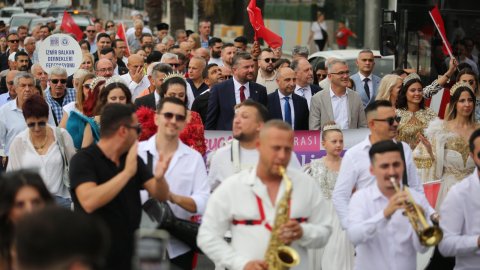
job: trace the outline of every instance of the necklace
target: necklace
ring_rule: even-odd
[[[30,133],[30,137],[32,144],[33,145],[35,150],[41,150],[46,146],[48,139],[48,132],[45,137],[44,141],[40,146],[36,146],[33,142],[33,138],[32,137]]]

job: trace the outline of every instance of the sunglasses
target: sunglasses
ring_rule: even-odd
[[[114,25],[107,25],[107,28],[114,27]]]
[[[384,119],[372,119],[375,121],[380,121],[387,122],[391,127],[394,123],[395,122],[399,123],[401,119],[401,117],[399,116],[394,116],[396,117],[391,117]]]
[[[327,74],[317,74],[317,78],[326,78],[327,76]]]
[[[53,80],[49,80],[54,84],[58,84],[60,82],[62,84],[66,84],[67,80],[65,79],[51,79]]]
[[[13,43],[17,43],[20,41],[18,40],[8,40],[8,42]]]
[[[174,116],[176,118],[174,119],[178,122],[184,122],[186,120],[186,116],[185,115],[170,113],[172,112],[168,112],[160,114],[161,116],[162,114],[165,118],[165,119],[169,120],[173,119]]]
[[[133,129],[136,131],[137,135],[140,135],[142,131],[142,127],[140,123],[137,124],[133,126],[128,125],[124,125],[126,128]]]
[[[265,61],[267,63],[274,63],[278,60],[275,58],[266,58],[262,60]]]
[[[181,65],[179,64],[171,63],[173,64],[168,64],[172,67],[178,67]]]
[[[27,127],[30,128],[34,128],[36,126],[40,127],[44,127],[46,126],[46,122],[44,121],[41,121],[37,122],[33,122],[27,123]]]
[[[86,30],[86,32],[93,33],[96,31],[94,30]]]

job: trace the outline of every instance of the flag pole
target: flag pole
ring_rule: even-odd
[[[429,14],[432,20],[433,21],[436,28],[439,33],[443,43],[445,46],[450,57],[450,58],[454,58],[452,53],[446,41],[446,39],[443,34],[440,30],[436,22],[431,13],[431,11],[429,11]]]

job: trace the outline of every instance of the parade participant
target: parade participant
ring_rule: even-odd
[[[64,178],[65,165],[64,160],[68,162],[75,153],[75,149],[71,138],[67,131],[56,127],[47,125],[49,110],[48,105],[42,97],[38,95],[33,95],[24,102],[22,110],[28,128],[20,133],[14,138],[10,147],[10,156],[7,168],[8,171],[31,168],[38,169],[48,189],[59,205],[70,209],[71,203],[68,179]]]
[[[233,270],[268,269],[268,265],[274,262],[265,254],[277,249],[278,245],[290,245],[298,253],[300,261],[298,266],[291,269],[308,269],[307,248],[321,248],[326,244],[331,233],[330,218],[327,214],[328,209],[319,193],[318,186],[312,178],[295,169],[287,169],[284,177],[279,169],[287,167],[292,154],[294,133],[288,124],[279,120],[271,120],[262,127],[256,146],[259,153],[259,160],[256,166],[226,179],[214,192],[210,197],[205,214],[202,220],[197,240],[198,244],[207,256],[214,261],[217,266]],[[230,244],[223,238],[227,230],[231,230],[232,240]],[[288,183],[292,184],[290,191],[286,191]]]
[[[16,225],[22,217],[47,205],[55,203],[54,201],[49,191],[48,191],[39,174],[25,170],[22,170],[1,174],[0,179],[0,269],[12,269],[12,259],[13,237]]]
[[[378,87],[378,93],[375,99],[376,100],[387,100],[391,102],[394,107],[396,103],[398,95],[403,85],[403,79],[399,76],[395,74],[387,74],[382,78]]]
[[[216,150],[212,155],[209,162],[209,180],[212,190],[227,178],[245,169],[250,169],[258,162],[259,154],[256,148],[256,142],[258,141],[260,131],[264,124],[268,119],[268,112],[265,106],[252,100],[246,100],[235,107],[235,113],[232,126],[232,135],[234,139],[227,145]],[[290,159],[289,168],[295,168],[300,169],[300,164],[295,155]]]
[[[172,159],[164,176],[169,186],[170,190],[168,197],[169,205],[176,217],[185,220],[189,220],[195,215],[203,215],[210,192],[205,165],[202,156],[196,151],[189,146],[185,144],[179,139],[179,135],[186,125],[187,111],[184,101],[174,97],[164,97],[160,102],[157,109],[155,117],[155,123],[158,127],[157,133],[146,141],[140,143],[138,149],[138,154],[152,171],[156,169],[155,165],[160,158]],[[188,245],[175,237],[171,236],[167,249],[169,258],[172,263],[182,269],[188,270],[192,269],[192,264],[194,252]]]
[[[132,96],[132,100],[135,100],[136,98],[144,89],[149,87],[150,83],[147,76],[145,76],[143,68],[144,66],[144,59],[140,56],[136,54],[129,56],[127,65],[128,69],[128,73],[121,76],[130,90]]]
[[[100,126],[101,130],[101,137],[99,142],[79,151],[72,159],[70,165],[70,173],[72,197],[75,211],[91,215],[105,222],[111,234],[111,247],[106,258],[106,269],[131,269],[133,249],[134,231],[139,227],[141,215],[140,189],[144,187],[153,198],[163,201],[168,198],[169,190],[164,174],[168,166],[169,160],[161,158],[156,165],[155,173],[153,178],[151,172],[137,155],[138,149],[137,139],[141,129],[138,123],[133,105],[115,104],[110,104],[103,109]]]
[[[342,228],[339,220],[331,201],[332,194],[338,175],[342,158],[340,156],[343,150],[344,146],[343,142],[344,138],[341,129],[333,122],[329,122],[323,127],[321,135],[322,139],[322,146],[327,155],[319,159],[312,160],[310,164],[305,165],[304,170],[314,179],[318,182],[321,191],[320,195],[324,197],[329,205],[330,213],[328,214],[332,219],[332,234],[329,239],[327,244],[324,249],[317,249],[309,251],[310,269],[335,270],[339,269],[346,270],[353,269],[354,257],[355,252],[353,246],[348,238],[346,233]]]
[[[296,75],[296,84],[295,93],[303,97],[307,100],[308,107],[310,108],[311,104],[311,100],[314,95],[323,89],[317,85],[313,84],[313,76],[314,78],[313,70],[311,65],[307,60],[303,58],[299,58],[298,60],[294,60],[291,64],[291,68],[295,71]]]
[[[259,69],[257,75],[256,82],[261,85],[265,86],[267,90],[267,94],[273,93],[278,87],[276,80],[277,72],[274,68],[275,63],[278,59],[274,56],[273,52],[270,48],[266,48],[262,50],[258,59],[258,65]]]
[[[365,107],[374,100],[377,95],[378,91],[377,91],[381,80],[382,79],[373,73],[375,65],[375,58],[373,52],[370,50],[361,50],[358,55],[356,61],[358,72],[349,77],[353,80],[355,88],[349,87],[352,89],[356,89],[360,96]]]
[[[66,88],[67,78],[67,73],[65,68],[59,66],[55,66],[50,69],[49,74],[49,90],[45,94],[45,99],[53,111],[53,115],[55,120],[55,125],[59,124],[63,115],[63,106],[64,106],[73,101],[75,101],[76,95],[76,90],[73,88]]]
[[[210,95],[210,91],[211,87],[220,82],[224,81],[220,67],[216,64],[212,63],[213,64],[208,64],[205,68],[202,73],[202,77],[205,84],[207,85],[208,89],[201,93],[194,101],[192,105],[192,110],[200,114],[203,123],[205,124],[207,116],[208,110],[208,100]]]
[[[440,209],[440,225],[444,233],[444,237],[439,246],[440,252],[445,256],[456,256],[455,270],[461,270],[476,269],[480,263],[479,248],[480,250],[480,240],[479,231],[480,225],[477,219],[480,215],[478,206],[480,189],[479,180],[480,154],[480,130],[478,129],[472,133],[469,139],[469,144],[470,156],[477,167],[472,174],[468,176],[450,189]]]
[[[430,206],[424,195],[410,189],[410,197],[405,190],[397,192],[392,181],[391,177],[397,186],[401,186],[404,167],[400,146],[391,140],[377,142],[369,149],[370,171],[375,178],[375,183],[367,187],[356,191],[351,198],[348,215],[348,236],[356,250],[354,269],[360,270],[364,269],[379,270],[387,269],[396,270],[416,270],[416,252],[423,253],[427,251],[427,247],[421,245],[419,238],[408,218],[404,215],[402,210],[406,207],[406,202],[417,204],[421,209],[426,209]]]
[[[335,187],[332,196],[332,200],[337,212],[339,218],[341,222],[342,228],[347,229],[349,224],[347,220],[349,200],[354,189],[358,190],[375,184],[374,179],[369,172],[369,168],[371,164],[368,156],[368,152],[372,145],[380,141],[394,139],[397,134],[398,122],[399,120],[390,102],[385,100],[376,100],[368,105],[365,111],[368,126],[371,134],[366,137],[363,141],[350,148],[344,155]],[[414,189],[423,194],[423,187],[418,179],[417,172],[412,156],[412,152],[410,148],[407,144],[402,142],[406,166],[406,177],[402,179],[407,182],[411,189]],[[433,209],[429,208],[427,212],[433,215]]]

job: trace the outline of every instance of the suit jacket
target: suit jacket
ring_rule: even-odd
[[[208,110],[208,102],[210,95],[210,91],[206,91],[195,98],[194,102],[193,102],[191,110],[196,112],[200,114],[202,121],[202,123],[206,123]]]
[[[128,68],[117,65],[118,69],[118,75],[120,76],[125,74],[129,72]]]
[[[381,79],[381,78],[373,74],[372,75],[372,88],[374,89],[370,89],[370,97],[369,99],[364,89],[364,83],[365,82],[361,81],[359,73],[358,72],[353,75],[350,78],[354,81],[355,85],[355,90],[360,96],[362,100],[362,102],[365,108],[369,103],[370,103],[374,101],[378,93],[378,89]]]
[[[234,106],[236,105],[235,92],[233,78],[230,79],[215,85],[211,89],[208,104],[207,120],[205,127],[206,130],[232,130],[232,123],[234,115]],[[266,106],[267,106],[267,95],[266,88],[263,86],[254,82],[249,82],[250,98]]]
[[[312,97],[318,92],[322,90],[324,88],[322,88],[318,85],[314,84],[310,84],[310,88],[312,93]]]
[[[306,99],[294,93],[293,92],[292,97],[294,117],[294,130],[308,130],[308,126],[309,112],[307,101]],[[268,95],[268,107],[269,115],[270,119],[278,119],[283,120],[281,107],[282,102],[280,100],[278,89],[272,93]]]
[[[137,109],[142,106],[145,106],[154,110],[156,110],[156,105],[154,93],[150,93],[150,94],[143,96],[139,98],[135,99],[134,103]]]
[[[317,93],[312,98],[310,107],[309,124],[309,130],[319,130],[329,121],[333,121],[335,120],[333,112],[332,104],[329,90],[325,90]],[[364,111],[364,107],[361,99],[358,93],[350,89],[347,89],[348,108],[349,122],[349,129],[354,129],[362,127],[366,127],[366,119]]]

